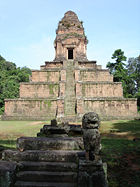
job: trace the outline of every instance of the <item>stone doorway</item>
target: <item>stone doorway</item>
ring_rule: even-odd
[[[69,48],[68,51],[68,59],[73,59],[73,48]]]

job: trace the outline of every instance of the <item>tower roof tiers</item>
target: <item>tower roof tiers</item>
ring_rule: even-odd
[[[56,37],[54,42],[55,52],[56,52],[54,61],[60,61],[67,60],[71,59],[81,61],[87,61],[86,53],[87,43],[87,39],[85,35],[84,30],[82,23],[83,22],[80,22],[77,16],[74,12],[70,11],[67,11],[61,21],[59,22],[58,27],[56,31]]]

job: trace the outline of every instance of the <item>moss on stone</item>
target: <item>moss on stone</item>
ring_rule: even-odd
[[[83,38],[85,36],[83,34],[79,34],[74,32],[69,33],[65,34],[63,38],[61,39],[64,40],[73,36],[77,38]]]
[[[54,95],[58,88],[58,85],[56,84],[49,84],[48,87],[49,87],[49,91],[50,95]]]
[[[44,103],[46,105],[48,105],[48,108],[51,108],[52,104],[51,102],[53,101],[49,100],[45,100]]]
[[[52,96],[54,93],[54,86],[56,85],[50,84],[48,85],[49,89],[49,92]]]
[[[50,77],[50,72],[47,72],[47,78],[46,76],[47,80],[48,82]]]
[[[42,109],[42,101],[40,101],[40,112]]]
[[[85,96],[85,84],[82,84],[82,95]]]

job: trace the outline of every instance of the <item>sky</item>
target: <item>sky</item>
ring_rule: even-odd
[[[7,60],[15,63],[19,67],[28,67],[32,69],[40,69],[40,65],[44,65],[44,62],[53,60],[55,56],[55,52],[53,44],[56,34],[55,32],[59,22],[67,11],[72,10],[78,15],[80,21],[82,21],[85,29],[85,33],[89,41],[87,48],[87,56],[89,60],[96,60],[98,65],[102,65],[104,69],[108,61],[111,61],[111,56],[116,49],[122,49],[127,58],[140,56],[140,0],[58,0],[0,0],[0,55],[4,57]]]

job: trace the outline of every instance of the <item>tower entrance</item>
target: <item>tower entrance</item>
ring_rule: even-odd
[[[68,51],[68,59],[73,59],[73,48],[69,48]]]

